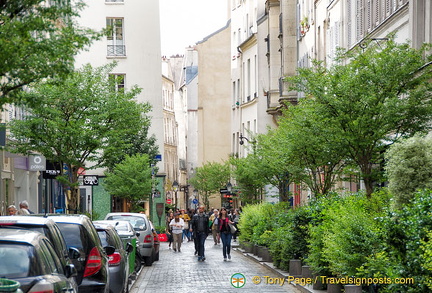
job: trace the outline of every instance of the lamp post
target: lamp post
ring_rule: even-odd
[[[174,181],[172,186],[175,193],[174,203],[175,209],[176,212],[177,208],[177,193],[179,186],[178,182],[176,180]]]
[[[198,191],[199,190],[195,189],[193,191],[194,200],[195,208],[196,211],[197,205],[199,203],[199,199],[197,199],[199,196]]]
[[[240,133],[239,140],[240,138],[239,144],[242,145],[244,144],[244,140],[248,141],[249,142],[250,142],[248,138],[242,135],[242,133]]]

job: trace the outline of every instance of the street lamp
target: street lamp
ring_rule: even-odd
[[[193,194],[195,201],[195,210],[197,207],[198,202],[199,204],[199,200],[197,200],[198,196],[199,196],[198,191],[199,190],[195,189],[193,190]]]
[[[229,193],[231,193],[232,189],[232,185],[229,181],[226,185],[226,188]]]
[[[174,203],[175,207],[175,212],[177,209],[177,193],[179,186],[178,182],[176,180],[174,181],[172,186],[175,193]]]
[[[240,139],[239,144],[242,145],[244,144],[244,141],[242,140],[248,140],[246,141],[250,142],[248,138],[243,136],[241,132],[239,138]]]

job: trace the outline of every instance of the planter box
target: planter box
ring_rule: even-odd
[[[302,266],[302,274],[301,272],[302,278],[313,278],[311,268],[310,270],[310,266]]]
[[[272,259],[270,253],[269,248],[268,248],[264,246],[259,246],[258,249],[258,256],[263,259],[261,260],[267,262],[272,262]]]
[[[253,246],[253,251],[252,251],[254,255],[258,256],[258,248],[259,246],[255,244]]]
[[[340,284],[328,284],[327,287],[327,293],[341,293],[342,291],[342,285]]]
[[[321,279],[318,275],[318,279],[317,277],[316,282],[314,282],[312,288],[315,290],[325,290],[326,288],[325,283],[324,285],[321,281]],[[314,280],[316,276],[313,276]]]
[[[344,288],[345,289],[345,293],[362,293],[362,286],[352,285],[345,285]]]
[[[254,245],[252,243],[248,242],[242,242],[243,249],[244,249],[246,253],[252,253],[253,251],[253,247]]]
[[[289,275],[294,276],[301,276],[302,272],[302,267],[301,260],[293,259],[294,260],[290,260],[289,265]]]

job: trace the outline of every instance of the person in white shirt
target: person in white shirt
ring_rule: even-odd
[[[174,219],[172,219],[169,225],[170,226],[172,230],[173,240],[173,249],[176,253],[177,249],[180,253],[181,251],[182,237],[184,226],[184,221],[177,212],[174,216]]]

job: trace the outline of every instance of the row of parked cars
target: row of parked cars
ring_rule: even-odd
[[[0,217],[0,279],[13,280],[19,282],[21,291],[25,293],[45,292],[47,293],[74,292],[85,293],[89,292],[104,293],[128,293],[130,281],[140,269],[142,264],[150,265],[159,259],[159,241],[158,236],[152,224],[147,218],[145,214],[131,213],[111,213],[106,216],[104,221],[91,221],[86,215],[68,215],[60,214],[17,216],[6,216]]]

